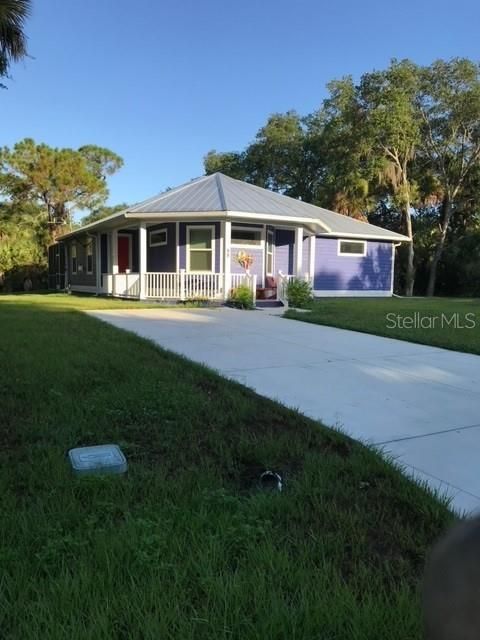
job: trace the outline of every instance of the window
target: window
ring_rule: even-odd
[[[161,228],[163,229],[152,230],[150,233],[150,238],[149,243],[150,247],[161,246],[167,245],[168,237],[167,228]]]
[[[76,244],[72,244],[71,249],[71,268],[72,274],[76,274],[77,272],[77,249]]]
[[[260,246],[262,239],[262,230],[260,229],[239,227],[232,227],[231,236],[231,244],[238,246]]]
[[[188,257],[187,270],[201,272],[209,272],[213,271],[214,258],[213,231],[213,227],[188,227]]]
[[[93,241],[91,240],[87,243],[86,252],[87,274],[93,274]]]
[[[273,275],[273,259],[274,235],[272,231],[267,231],[266,257],[266,271],[267,275]]]
[[[366,255],[366,242],[362,241],[338,240],[338,256],[355,256],[357,257]]]

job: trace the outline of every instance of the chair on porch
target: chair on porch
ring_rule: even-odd
[[[276,279],[272,276],[267,276],[265,279],[265,287],[257,287],[256,291],[256,295],[257,299],[262,300],[277,299],[277,286]]]

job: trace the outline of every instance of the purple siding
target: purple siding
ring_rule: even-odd
[[[275,272],[281,271],[285,274],[290,275],[294,273],[294,256],[295,234],[294,230],[286,229],[277,229],[275,233]]]
[[[220,268],[221,254],[220,247],[220,222],[189,222],[191,223],[180,222],[179,227],[179,269],[186,269],[186,250],[187,226],[214,226],[215,230],[214,234],[215,238],[214,242],[215,246],[215,272],[220,273]]]
[[[176,223],[163,223],[148,228],[147,249],[147,271],[152,272],[176,272]],[[167,229],[167,244],[163,246],[158,246],[150,247],[150,233],[160,229]]]
[[[309,274],[310,270],[310,238],[306,236],[303,240],[302,259],[302,276],[307,273]]]
[[[367,252],[365,257],[343,256],[337,256],[338,239],[333,238],[316,237],[314,289],[318,291],[384,291],[390,291],[392,279],[392,250],[391,243],[367,241]]]
[[[232,246],[231,249],[231,273],[237,274],[244,273],[244,269],[239,265],[236,259],[237,254],[241,251],[244,251],[253,257],[254,261],[249,273],[257,275],[257,286],[263,286],[264,264],[264,260],[263,249],[253,247],[248,249]]]

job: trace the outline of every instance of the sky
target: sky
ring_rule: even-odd
[[[270,114],[293,109],[304,115],[317,109],[326,95],[326,83],[349,74],[358,79],[363,72],[385,68],[392,58],[409,58],[422,65],[437,59],[461,56],[480,59],[480,3],[476,0],[405,0],[401,3],[366,0],[134,0],[33,0],[33,14],[26,26],[30,57],[12,68],[7,90],[0,91],[0,145],[10,145],[27,136],[52,146],[77,148],[87,143],[108,147],[123,157],[125,166],[109,180],[110,204],[135,203],[203,174],[203,156],[210,150],[241,150],[251,141]]]

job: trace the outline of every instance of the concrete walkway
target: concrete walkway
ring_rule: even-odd
[[[417,477],[452,497],[456,509],[469,511],[480,510],[480,474],[478,468],[480,453],[480,357],[349,331],[283,319],[267,310],[247,312],[224,308],[217,310],[129,310],[93,312],[94,316],[121,328],[132,331],[193,360],[201,362],[271,398],[275,399],[329,425],[340,427],[355,438],[378,445],[391,453]]]

